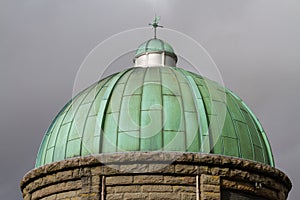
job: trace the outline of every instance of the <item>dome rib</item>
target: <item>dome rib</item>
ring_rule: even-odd
[[[233,131],[235,135],[235,139],[236,137],[238,142],[237,143],[238,152],[238,155],[235,156],[242,156],[241,153],[241,148],[240,141],[238,136],[238,132],[236,126],[234,125],[234,121],[233,121],[234,119],[231,112],[230,111],[229,107],[227,105],[226,107],[226,112],[227,112],[230,119],[230,120],[231,121],[226,123],[231,123],[232,128],[233,126],[234,131]]]
[[[95,88],[89,92],[95,90],[95,94],[93,96],[93,100],[90,104],[89,108],[87,110],[87,115],[84,121],[83,127],[82,138],[80,141],[80,151],[79,149],[80,155],[87,155],[91,152],[94,151],[87,145],[85,140],[87,140],[90,138],[86,135],[94,133],[93,134],[94,138],[95,136],[99,132],[100,137],[101,135],[101,127],[100,125],[100,130],[97,130],[97,127],[99,126],[95,126],[92,130],[89,130],[87,125],[89,122],[91,110],[93,108],[93,104],[98,96],[101,90],[108,84],[107,88],[106,88],[104,96],[109,96],[109,95],[112,90],[112,88],[116,79],[118,79],[118,76],[113,76],[115,77],[111,77],[100,87],[102,88],[97,91],[96,88]],[[99,116],[99,112],[103,111],[103,109],[106,109],[106,103],[107,102],[103,103],[104,99],[103,98],[100,104],[99,110],[97,114],[96,121],[102,116],[103,117],[101,114],[101,112]],[[100,140],[101,140],[99,136],[99,144],[101,144]],[[98,124],[102,124],[101,122]],[[87,97],[89,95],[88,93]],[[120,76],[122,75],[121,73]],[[92,133],[87,133],[90,132]]]
[[[95,133],[99,131],[100,135],[99,140],[100,138],[99,145],[99,152],[101,152],[103,143],[101,142],[103,139],[103,132],[104,128],[103,127],[104,123],[103,119],[104,120],[105,113],[107,110],[108,105],[110,97],[111,97],[113,89],[114,89],[117,83],[120,79],[128,70],[126,70],[122,72],[115,75],[114,78],[114,79],[111,84],[110,83],[102,99],[99,110],[100,114],[98,112],[97,117],[97,122],[98,126],[95,127],[99,128],[99,130],[95,130]]]
[[[102,129],[103,131],[101,136],[103,141],[105,140],[106,142],[102,142],[100,147],[99,152],[114,152],[118,151],[117,147],[118,141],[118,127],[120,116],[120,109],[122,105],[123,101],[122,95],[123,97],[126,89],[124,89],[129,78],[132,73],[132,71],[126,71],[120,78],[115,84],[114,89],[111,94],[110,96],[110,100],[105,114],[105,120]],[[109,120],[111,117],[109,116],[113,116],[113,113],[117,113],[118,113],[115,126],[112,127],[111,125],[106,125]],[[110,134],[111,135],[115,137],[116,137],[113,147],[110,146],[112,145],[108,145],[109,148],[105,147],[112,141],[106,141],[106,135],[109,134],[107,137],[108,139]],[[116,102],[117,105],[118,103],[117,109],[118,107],[117,112],[115,111],[116,107],[115,107],[111,105],[112,103],[115,99],[118,100],[120,99],[120,102]],[[120,81],[123,86],[122,90],[118,89],[120,84]],[[121,94],[121,96],[113,96],[116,94]],[[111,128],[112,129],[107,129],[107,127]],[[123,82],[123,79],[125,79],[125,82]]]
[[[40,146],[39,151],[36,162],[36,166],[40,166],[43,163],[51,162],[54,161],[53,156],[47,160],[46,159],[46,152],[44,152],[48,150],[52,147],[49,148],[50,137],[54,135],[53,132],[55,127],[58,126],[63,125],[59,123],[58,122],[58,118],[62,117],[61,115],[64,114],[64,118],[61,122],[65,121],[64,120],[71,108],[73,109],[75,104],[74,99],[75,99],[82,95],[86,92],[87,93],[86,95],[87,97],[88,93],[87,91],[89,91],[93,90],[93,86],[97,85],[100,81],[87,88],[78,94],[65,105],[57,115],[54,119],[47,131],[43,139],[43,141],[41,145]],[[68,132],[67,137],[68,138],[69,138],[69,134],[71,127]],[[73,122],[73,118],[70,122],[66,122],[72,124]],[[64,157],[66,157],[66,151],[64,154]],[[53,154],[54,156],[55,151],[53,149]],[[68,139],[66,141],[66,145],[67,147],[67,143]],[[83,98],[81,102],[84,100]],[[110,77],[106,78],[109,79]],[[104,81],[107,79],[103,80]],[[76,110],[77,112],[77,107]]]
[[[153,67],[147,68],[131,68],[106,78],[96,83],[74,97],[59,113],[53,121],[46,133],[37,156],[36,167],[53,162],[78,156],[111,152],[138,151],[168,151],[212,153],[243,158],[274,165],[271,149],[265,134],[259,122],[243,101],[227,89],[214,82],[193,73],[179,68],[169,67]]]
[[[184,72],[185,76],[193,77],[191,79],[195,84],[194,89],[200,96],[200,100],[199,98],[198,103],[200,106],[200,110],[197,111],[200,115],[200,124],[204,126],[204,130],[201,134],[202,138],[202,145],[206,145],[202,148],[204,153],[214,153],[214,144],[211,132],[210,123],[211,119],[211,115],[207,109],[212,107],[212,103],[211,99],[207,100],[207,94],[209,93],[209,89],[206,84],[204,79],[201,77],[189,72],[182,69],[180,70]]]
[[[98,96],[101,90],[102,92],[108,83],[109,84],[112,80],[114,76],[110,76],[105,79],[104,79],[102,83],[99,82],[94,84],[95,85],[89,88],[92,89],[87,91],[86,94],[78,104],[74,110],[73,109],[74,114],[71,113],[72,118],[70,119],[71,121],[66,123],[70,123],[70,127],[67,132],[67,136],[66,147],[64,151],[64,154],[65,158],[69,158],[79,156],[81,156],[85,154],[86,150],[84,147],[85,133],[88,129],[87,128],[87,124],[90,118],[91,107],[92,108],[93,107],[93,103]],[[92,96],[92,100],[90,103],[87,97],[91,98]],[[99,86],[99,91],[96,90],[97,86]],[[83,110],[85,112],[79,112],[79,110]],[[75,97],[74,99],[78,98],[79,97]],[[106,87],[105,92],[107,89]],[[95,93],[92,92],[95,91]],[[88,96],[91,95],[91,97]]]
[[[272,150],[268,139],[263,128],[262,127],[259,121],[250,108],[245,104],[241,98],[234,94],[231,90],[227,89],[230,94],[240,101],[250,114],[251,115],[251,119],[254,121],[254,125],[257,127],[259,135],[261,135],[262,138],[261,145],[266,147],[267,155],[263,156],[265,157],[265,162],[269,162],[271,166],[273,166],[275,165],[274,162]]]
[[[176,83],[178,86],[180,92],[180,96],[182,104],[182,109],[183,115],[186,115],[185,102],[184,104],[183,96],[183,92],[181,86],[181,82],[178,77],[176,73],[178,71],[175,71],[171,70],[172,74],[173,73],[177,80]],[[183,127],[186,132],[184,135],[184,142],[185,146],[184,147],[184,151],[187,151],[188,150],[187,137],[189,133],[188,134],[187,125],[186,116],[184,116],[183,119],[183,126],[185,127]]]
[[[194,106],[195,104],[196,112],[198,109],[197,116],[197,120],[199,127],[199,144],[202,144],[203,140],[203,134],[208,133],[208,128],[207,126],[208,122],[206,116],[206,111],[205,107],[203,103],[201,92],[197,89],[196,90],[197,86],[194,80],[186,71],[179,68],[176,68],[176,70],[180,71],[185,77],[190,87],[193,94]],[[208,149],[204,150],[203,145],[200,145],[199,150],[201,152],[209,153],[208,152],[210,151]],[[202,115],[201,117],[201,113],[205,113],[205,115]]]
[[[247,137],[248,141],[251,145],[251,156],[243,153],[244,152],[244,148],[241,148],[240,156],[244,157],[251,160],[255,159],[254,148],[254,144],[253,139],[249,131],[249,125],[247,125],[246,130],[247,131],[240,131],[235,133],[240,134],[239,137],[239,138],[244,137],[241,135],[245,135]],[[242,121],[237,121],[238,123],[242,122],[241,123],[247,122],[246,121],[245,113],[242,112],[239,100],[235,98],[231,98],[233,97],[231,95],[230,97],[234,103],[237,109],[240,114],[240,115],[243,119],[240,120]],[[243,141],[247,141],[245,140],[240,140],[240,142]],[[251,121],[249,122],[248,120],[248,123],[252,123]],[[240,146],[244,146],[242,143]]]
[[[143,137],[142,136],[141,132],[142,122],[142,112],[143,110],[142,105],[143,99],[144,89],[144,85],[143,83],[145,82],[145,78],[148,71],[148,68],[146,68],[145,72],[144,72],[142,80],[143,80],[142,83],[140,98],[141,100],[139,106],[139,111],[140,109],[139,116],[139,138]],[[142,145],[141,140],[139,140],[139,144],[138,149],[140,150],[142,149]]]

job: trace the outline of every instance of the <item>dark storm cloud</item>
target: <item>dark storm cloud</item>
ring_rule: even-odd
[[[91,1],[31,0],[27,1],[3,0],[0,3],[0,86],[1,90],[0,119],[1,134],[0,147],[1,162],[0,199],[22,199],[18,184],[23,175],[34,167],[34,159],[45,131],[58,111],[72,96],[73,83],[78,69],[85,56],[99,43],[113,34],[133,28],[146,26],[155,13],[162,16],[162,24],[169,28],[177,30],[191,36],[206,48],[218,66],[226,86],[238,94],[252,109],[264,126],[272,146],[277,167],[287,173],[291,178],[295,188],[300,185],[300,176],[298,172],[300,148],[299,124],[300,114],[299,100],[300,70],[299,66],[300,60],[299,29],[300,5],[298,1],[251,0],[245,1],[236,0],[222,1],[154,1],[148,0],[140,1]],[[295,189],[291,192],[289,199],[296,200],[300,195],[299,190]]]

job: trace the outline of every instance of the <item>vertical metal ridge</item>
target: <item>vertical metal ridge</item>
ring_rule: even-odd
[[[74,115],[71,122],[70,123],[70,127],[68,133],[67,140],[68,142],[69,132],[70,131],[72,124],[73,126],[74,119],[80,107],[82,102],[84,101],[88,94],[89,91],[93,89],[90,87],[88,88],[83,91],[87,93],[85,95],[82,99],[78,105],[78,106],[75,111],[74,114]],[[55,145],[56,145],[58,137],[60,134],[60,129],[61,131],[62,124],[65,118],[72,107],[73,103],[72,103],[69,108],[67,112],[64,115],[60,124],[59,123],[59,128],[56,135],[55,141]],[[54,161],[54,157],[56,148],[56,146],[54,146],[52,157],[52,162]],[[76,97],[78,97],[81,95],[77,95],[73,100],[76,100]],[[67,143],[66,145],[66,150],[67,148]],[[83,94],[83,92],[79,93],[82,94]],[[65,154],[64,157],[65,159]],[[87,90],[88,92],[86,92]]]
[[[163,92],[163,86],[162,77],[162,73],[161,69],[163,68],[158,68],[160,77],[161,94],[161,107],[162,105],[161,114],[162,123],[161,138],[162,136],[161,141],[162,141],[161,145],[161,149],[163,152],[165,148],[164,147],[164,128],[165,130],[164,125],[164,107]]]
[[[91,101],[91,105],[89,107],[86,118],[85,117],[84,127],[83,125],[83,130],[80,143],[80,155],[82,155],[82,148],[83,150],[82,146],[84,145],[83,140],[85,139],[83,139],[84,137],[85,129],[87,122],[88,117],[92,107],[93,107],[93,104],[98,96],[100,92],[109,81],[111,81],[112,77],[108,77],[110,78],[106,78],[109,80],[101,80],[106,82],[99,88],[94,97],[92,103]],[[91,88],[94,88],[90,90],[86,96],[83,101],[84,101],[91,91],[93,91],[98,85],[99,84],[102,82],[100,81]],[[66,156],[66,151],[65,154]],[[70,133],[70,130],[69,131]]]
[[[257,118],[249,107],[242,101],[241,101],[244,106],[250,114],[250,115],[255,122],[255,123],[257,126],[261,135],[263,140],[264,140],[264,143],[267,149],[266,149],[268,154],[268,158],[269,164],[273,167],[275,167],[274,159],[272,151],[270,144],[270,143],[266,134],[262,126]]]
[[[94,133],[99,132],[100,135],[99,140],[99,147],[98,152],[101,153],[102,151],[102,147],[103,131],[104,119],[104,115],[107,109],[107,105],[111,97],[112,93],[113,90],[116,84],[124,74],[128,72],[130,70],[132,70],[132,68],[129,69],[125,70],[114,75],[111,79],[112,79],[111,82],[105,92],[101,101],[97,115],[95,131],[96,132]]]
[[[146,68],[142,71],[144,71],[142,82],[140,98],[140,104],[139,109],[140,107],[139,118],[139,145],[138,149],[141,150],[141,128],[142,118],[141,120],[142,116],[142,104],[144,88],[146,73],[148,72],[149,68]]]
[[[258,127],[257,123],[260,123],[256,121],[255,121],[254,117],[256,117],[249,112],[251,112],[248,106],[240,99],[239,99],[241,104],[243,105],[246,110],[245,112],[246,112],[250,120],[249,124],[250,122],[254,127],[256,132],[255,133],[257,134],[257,138],[258,138],[260,146],[262,150],[263,161],[266,162],[268,162],[266,157],[269,156],[264,154],[268,154],[268,150],[265,148],[268,148],[264,144],[262,140],[265,140],[262,137],[261,132],[264,130],[260,130]],[[259,161],[255,158],[257,157],[255,152],[255,148],[254,146],[255,160]],[[253,135],[252,133],[251,135]]]
[[[37,157],[35,167],[38,167],[42,165],[42,163],[45,163],[45,155],[43,161],[40,159],[43,158],[39,156],[41,156],[47,152],[47,148],[43,148],[42,150],[42,147],[44,147],[44,144],[47,143],[46,147],[48,147],[49,140],[55,125],[57,125],[57,120],[61,113],[71,104],[72,100],[72,99],[67,102],[67,103],[58,113],[52,121],[52,122],[46,132],[44,136],[41,144],[39,148]],[[40,151],[43,150],[43,152]],[[38,163],[39,161],[39,165]]]
[[[230,94],[231,94],[230,98],[232,99],[234,103],[237,107],[239,112],[241,115],[242,116],[243,116],[245,123],[246,121],[244,113],[241,112],[241,108],[238,104],[237,102],[240,102],[242,106],[243,105],[244,107],[244,104],[242,104],[243,101],[237,96],[232,92],[229,89]],[[247,130],[250,140],[250,141],[252,148],[252,154],[253,158],[251,159],[255,160],[255,158],[254,145],[252,135],[250,129],[249,131],[248,122],[247,124],[247,128],[248,132]]]
[[[241,108],[237,102],[238,100],[238,102],[242,102],[242,100],[238,97],[235,95],[230,91],[231,96],[230,97],[238,109],[239,113],[240,113],[244,120],[245,123],[246,121],[244,114],[244,113],[241,112]],[[250,139],[250,141],[252,149],[252,156],[253,158],[251,159],[255,160],[254,144],[251,132],[249,129],[248,124],[247,122],[247,132]]]
[[[239,150],[238,155],[241,156],[241,152],[240,137],[239,139],[236,127],[233,122],[233,118],[229,108],[227,104],[226,103],[226,108],[228,112],[229,116],[231,120],[232,125],[235,131],[236,138],[238,142],[238,152]],[[225,93],[227,99],[227,94],[225,91]]]
[[[174,71],[174,67],[169,67],[170,71],[173,73],[176,78],[177,82],[176,80],[180,93],[181,102],[182,106],[181,104],[182,108],[182,112],[184,123],[183,127],[184,133],[184,137],[185,141],[184,142],[185,146],[185,150],[186,152],[188,148],[187,145],[188,145],[187,142],[187,137],[186,122],[185,109],[183,100],[182,95],[182,89],[178,78],[175,72]]]
[[[191,83],[193,83],[195,88],[195,94],[199,94],[202,101],[201,100],[201,105],[203,105],[199,107],[204,110],[201,111],[205,113],[205,118],[206,124],[204,123],[202,124],[206,126],[207,130],[208,137],[209,143],[209,152],[204,152],[207,153],[214,153],[214,146],[212,136],[212,132],[210,128],[211,119],[210,118],[208,114],[207,107],[205,100],[203,97],[203,91],[200,90],[200,89],[195,82],[194,78],[200,79],[202,78],[204,83],[203,86],[206,87],[206,88],[209,93],[209,88],[207,86],[207,82],[201,77],[196,77],[196,75],[190,72],[188,72],[189,74],[188,76],[192,77],[188,79],[193,80]],[[212,107],[212,103],[211,101],[211,105]],[[209,95],[211,94],[207,94]]]
[[[204,131],[207,130],[209,136],[210,134],[209,128],[208,126],[209,122],[207,118],[207,112],[206,110],[204,101],[200,91],[195,82],[194,79],[190,73],[184,70],[179,68],[174,68],[179,71],[183,74],[187,81],[194,95],[193,96],[195,106],[196,110],[199,128],[199,136],[200,141],[199,143],[200,147],[199,148],[200,152],[204,152],[203,145],[204,144],[203,135]],[[205,119],[201,119],[200,111],[205,113],[204,118]],[[196,98],[201,99],[202,102],[201,105],[199,105]]]
[[[133,72],[136,68],[135,66],[135,68],[131,68],[131,71],[129,70],[126,72],[129,72],[130,71],[130,74],[129,74],[127,79],[125,83],[124,82],[124,87],[122,93],[120,101],[120,109],[118,113],[117,125],[118,126],[119,126],[120,118],[121,108],[123,101],[123,99],[125,91],[126,86],[128,82],[129,78]],[[119,131],[119,127],[117,127],[116,135],[116,139],[115,143],[116,147],[116,152],[118,152],[118,147]]]

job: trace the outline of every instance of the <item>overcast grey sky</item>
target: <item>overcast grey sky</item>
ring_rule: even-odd
[[[71,97],[76,74],[83,60],[96,45],[112,35],[129,29],[143,27],[151,21],[155,13],[162,16],[161,24],[171,29],[177,30],[190,36],[204,46],[218,66],[226,86],[242,98],[249,106],[260,120],[269,138],[274,154],[276,167],[285,172],[293,182],[293,189],[288,200],[298,200],[300,195],[300,175],[299,171],[300,139],[299,131],[300,111],[299,101],[300,71],[300,2],[296,0],[211,0],[207,1],[193,0],[188,1],[170,0],[159,1],[149,0],[104,1],[100,0],[0,0],[0,90],[1,94],[0,113],[0,155],[1,160],[0,199],[14,200],[20,199],[19,182],[25,173],[34,167],[35,157],[44,133],[57,113]]]

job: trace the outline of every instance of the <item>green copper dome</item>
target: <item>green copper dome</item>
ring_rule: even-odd
[[[36,167],[49,163],[79,156],[111,152],[142,151],[162,151],[199,152],[226,155],[248,159],[268,164],[274,167],[271,149],[263,129],[256,118],[242,100],[236,96],[230,91],[214,82],[193,73],[174,67],[134,67],[110,76],[94,84],[79,94],[66,105],[55,118],[45,135],[37,156]],[[142,46],[136,53],[141,53],[148,50]],[[174,51],[167,45],[157,47]],[[143,46],[156,46],[154,41]]]
[[[170,54],[174,54],[174,50],[171,45],[170,45],[166,42],[160,39],[154,38],[155,39],[151,39],[141,44],[136,51],[135,57],[136,55],[136,57],[140,55],[144,54],[148,52],[165,52]]]

